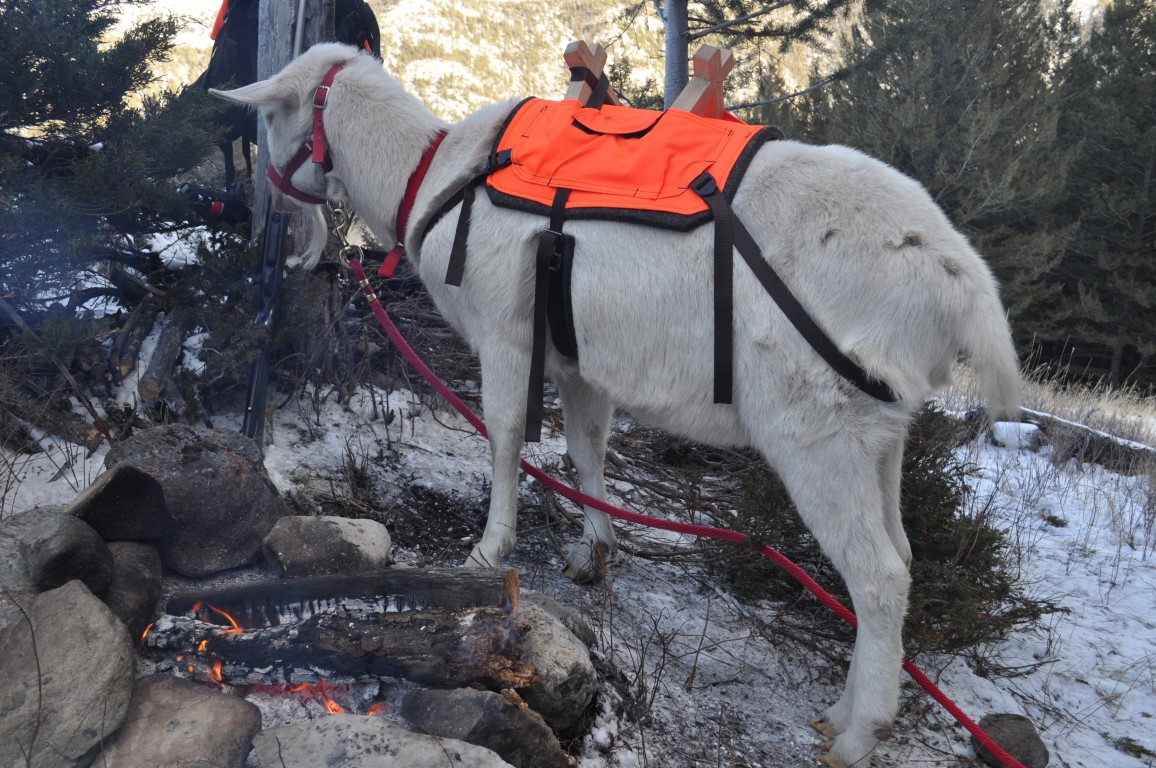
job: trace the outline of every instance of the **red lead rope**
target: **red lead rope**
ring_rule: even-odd
[[[597,509],[624,521],[667,531],[740,543],[747,543],[748,535],[731,530],[665,520],[621,509],[565,485],[521,459],[520,467],[534,479],[573,502]],[[407,343],[385,311],[373,290],[359,260],[349,260],[350,267],[381,326],[394,345],[415,368],[483,437],[488,438],[485,424],[425,363]],[[939,703],[995,757],[1007,768],[1026,768],[1010,755],[975,723],[920,670],[905,656],[902,667],[929,695]],[[761,547],[762,554],[788,573],[831,610],[854,627],[858,625],[854,613],[844,606],[798,566],[768,544]]]

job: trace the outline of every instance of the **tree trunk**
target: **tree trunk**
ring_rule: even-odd
[[[664,23],[665,49],[664,106],[669,109],[687,84],[689,73],[688,4],[687,0],[665,0],[662,4],[662,15]]]

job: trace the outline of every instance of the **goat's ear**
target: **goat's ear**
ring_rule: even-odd
[[[293,106],[297,103],[296,94],[275,78],[271,78],[235,89],[226,91],[211,88],[207,91],[212,95],[219,98],[253,107]]]

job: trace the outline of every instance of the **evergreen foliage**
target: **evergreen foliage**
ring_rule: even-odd
[[[1144,0],[1117,0],[1106,8],[1101,21],[1067,60],[1063,73],[1064,108],[1059,125],[1061,143],[1077,151],[1059,209],[1062,219],[1077,223],[1075,234],[1065,251],[1060,273],[1071,307],[1071,319],[1047,339],[1055,349],[1066,349],[1069,361],[1096,374],[1106,374],[1112,386],[1152,377],[1151,358],[1156,349],[1156,6]]]
[[[911,425],[902,465],[901,514],[913,553],[911,567],[912,583],[903,640],[908,654],[973,650],[1037,621],[1053,607],[1025,596],[1007,555],[1005,538],[980,511],[972,513],[965,510],[966,480],[971,468],[954,454],[964,428],[958,420],[931,406],[920,413]],[[801,521],[779,479],[756,464],[743,477],[736,527],[760,544],[769,544],[803,567],[845,605],[851,605],[845,585]],[[818,636],[851,640],[851,629],[811,598],[794,579],[755,551],[736,556],[719,557],[723,572],[738,595],[748,600],[769,599],[782,602],[789,614],[806,616]]]
[[[802,110],[808,138],[816,142],[848,144],[890,164],[921,182],[940,206],[989,261],[1000,280],[1018,342],[1025,350],[1036,335],[1057,328],[1063,317],[1060,287],[1052,277],[1071,232],[1070,226],[1054,214],[1075,151],[1056,144],[1056,127],[1060,112],[1060,95],[1053,87],[1064,27],[1046,13],[1040,0],[970,0],[947,4],[926,0],[896,0],[884,12],[866,17],[853,36],[845,59],[860,63],[818,96],[807,101]]]
[[[148,97],[139,109],[127,107],[127,98],[152,81],[152,66],[167,59],[178,24],[173,18],[145,20],[115,39],[110,37],[121,6],[134,0],[5,0],[0,5],[0,55],[7,65],[5,78],[0,78],[0,261],[0,287],[31,323],[53,301],[67,298],[69,290],[92,273],[92,266],[106,249],[125,249],[127,236],[156,232],[190,217],[190,210],[170,179],[196,166],[211,150],[213,135],[207,96],[191,91]]]

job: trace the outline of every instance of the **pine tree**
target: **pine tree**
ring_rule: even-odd
[[[815,93],[801,107],[815,142],[847,144],[891,164],[924,184],[944,211],[986,257],[1000,279],[1017,339],[1023,349],[1042,332],[1055,329],[1063,317],[1059,286],[1051,276],[1071,232],[1053,220],[1053,209],[1063,186],[1072,151],[1055,144],[1060,95],[1053,88],[1055,65],[1061,53],[1063,25],[1045,14],[1040,0],[964,0],[947,4],[931,0],[900,0],[888,4],[887,12],[866,16],[861,27],[854,30],[846,60],[860,63],[825,90]]]
[[[762,44],[771,42],[780,54],[795,44],[817,47],[829,37],[838,21],[851,12],[874,11],[884,8],[887,0],[786,0],[767,4],[758,0],[700,0],[692,5],[686,0],[656,0],[655,5],[663,21],[666,39],[665,84],[665,104],[671,105],[687,82],[690,55],[697,43],[709,37],[711,41],[734,49],[740,66],[730,79],[731,84],[742,81],[742,66],[759,68],[768,52]]]
[[[5,63],[6,76],[0,79],[0,294],[32,325],[53,303],[65,298],[101,253],[124,244],[123,236],[156,231],[187,219],[190,212],[171,179],[198,164],[211,151],[214,131],[208,97],[194,89],[145,99],[138,110],[128,106],[127,97],[140,91],[152,81],[151,66],[169,56],[178,25],[172,17],[142,21],[114,40],[111,34],[123,5],[140,4],[139,0],[0,0],[0,57]]]
[[[1073,303],[1073,316],[1064,328],[1065,338],[1052,339],[1057,346],[1066,341],[1075,362],[1095,374],[1106,374],[1114,385],[1130,380],[1152,383],[1154,372],[1148,369],[1156,346],[1156,7],[1144,0],[1117,0],[1105,10],[1102,20],[1071,57],[1064,70],[1064,112],[1059,126],[1063,141],[1079,149],[1065,192],[1062,215],[1079,225],[1060,268]]]

